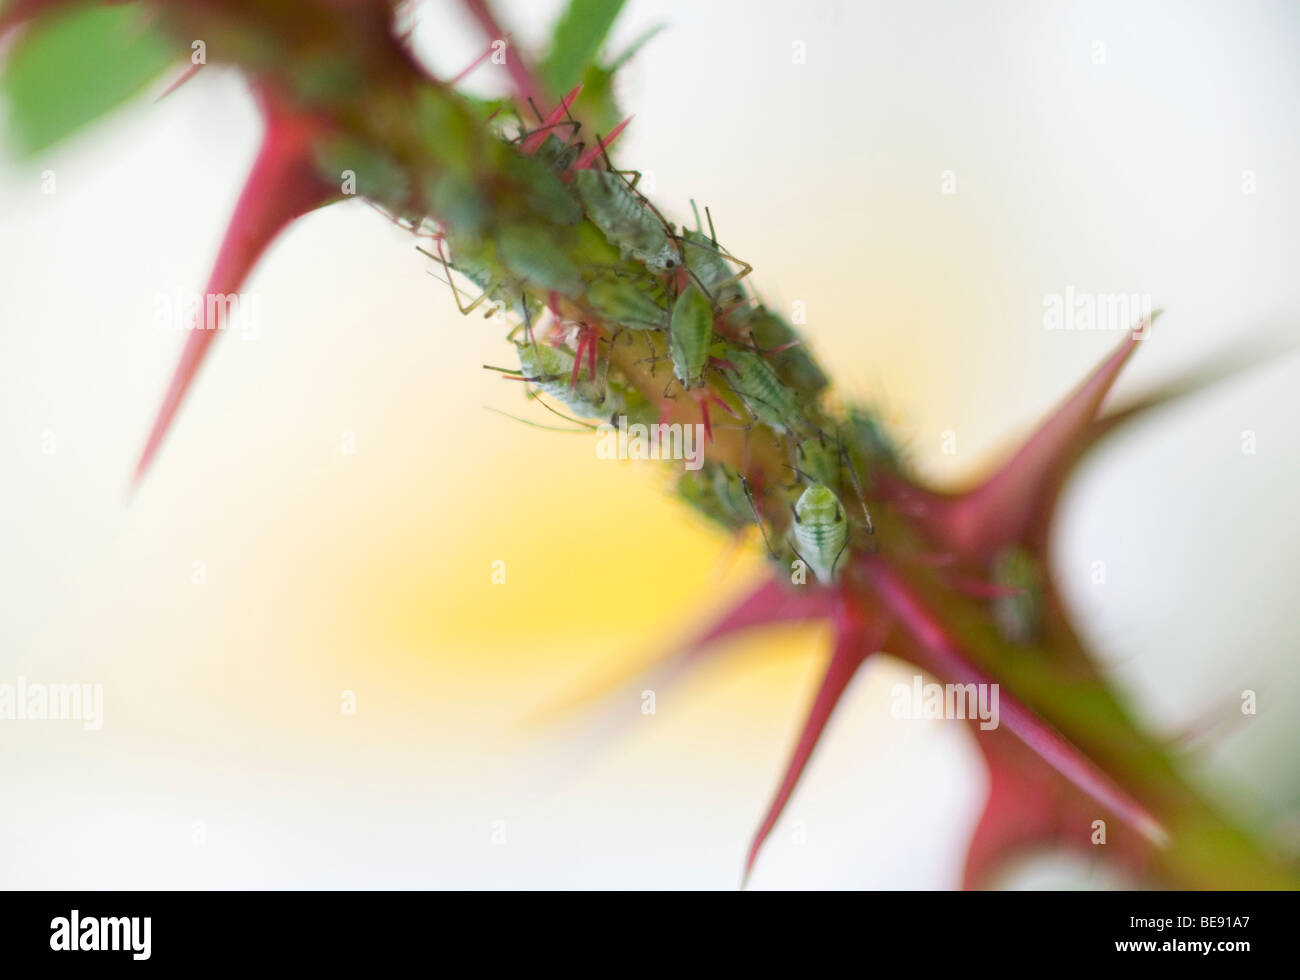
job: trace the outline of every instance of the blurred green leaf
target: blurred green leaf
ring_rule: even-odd
[[[569,7],[556,25],[550,51],[540,67],[542,81],[552,95],[558,97],[567,92],[579,82],[588,68],[593,64],[606,35],[623,6],[624,0],[570,0]]]
[[[8,104],[8,136],[18,152],[26,157],[44,150],[133,96],[181,56],[174,45],[147,27],[138,4],[107,7],[81,7],[34,23],[18,39],[0,71],[0,93]]]
[[[587,67],[582,77],[583,89],[574,107],[574,113],[588,125],[593,133],[605,135],[611,132],[617,124],[625,118],[625,114],[618,105],[614,88],[614,78],[619,69],[652,37],[665,28],[661,23],[645,31],[607,66],[594,62]]]

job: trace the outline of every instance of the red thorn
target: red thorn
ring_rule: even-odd
[[[78,0],[16,0],[0,13],[0,37],[24,22],[35,18],[50,9],[62,6],[71,7]]]
[[[881,645],[891,625],[888,621],[881,621],[868,630],[863,624],[861,613],[847,600],[837,604],[834,647],[822,682],[810,708],[781,781],[749,848],[745,866],[742,887],[747,883],[760,849],[770,834],[792,794],[834,710],[860,665]]]
[[[734,419],[739,420],[740,416],[727,404],[727,402],[711,390],[708,394],[708,401],[723,408],[724,411]]]
[[[706,446],[713,441],[713,433],[708,401],[707,397],[698,397],[697,400],[701,413],[702,423],[704,427]]]
[[[513,43],[508,43],[506,50],[506,68],[511,77],[517,95],[522,102],[526,103],[530,100],[540,105],[543,98],[542,90],[535,80],[525,61],[518,55]],[[502,29],[484,0],[465,0],[466,8],[490,40],[494,41],[507,39],[507,35]]]
[[[582,153],[572,166],[571,170],[582,170],[591,166],[608,148],[635,116],[630,115],[616,126],[607,136],[600,140],[593,146]]]
[[[929,507],[928,530],[944,545],[964,555],[986,561],[1008,544],[1023,540],[1053,496],[1052,489],[1064,468],[1073,462],[1107,392],[1146,331],[1130,332],[1122,343],[991,477],[970,492],[954,495],[917,493]]]
[[[997,598],[1026,595],[1026,589],[970,578],[953,576],[945,580],[945,584],[954,591],[975,598]]]
[[[763,355],[768,356],[782,352],[801,345],[802,341],[798,338],[789,342],[770,349],[764,350]]]
[[[492,45],[489,45],[481,55],[479,56],[457,75],[446,84],[449,86],[455,86],[461,82],[479,66],[490,57],[494,50]]]
[[[154,101],[157,102],[165,98],[176,90],[196,75],[200,69],[205,66],[201,63],[189,65],[158,94]]]
[[[1163,846],[1169,841],[1167,834],[1151,813],[1081,751],[1004,689],[1000,693],[1000,722],[1036,755],[1080,791],[1137,831],[1152,845]],[[974,665],[906,582],[879,556],[867,556],[863,563],[871,575],[875,593],[913,639],[932,660],[932,669],[947,681],[960,683],[991,684],[993,680]]]
[[[295,219],[329,200],[336,191],[316,177],[310,145],[318,126],[312,120],[286,112],[273,104],[265,91],[260,93],[266,125],[263,142],[236,206],[208,282],[198,320],[190,332],[162,404],[136,468],[132,486],[138,485],[156,454],[173,419],[207,351],[220,329],[224,303],[213,304],[213,322],[206,322],[208,296],[235,293],[270,243]]]

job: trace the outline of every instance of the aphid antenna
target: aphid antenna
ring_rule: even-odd
[[[763,521],[756,504],[755,497],[748,480],[743,473],[739,475],[742,488],[764,541],[765,546],[772,558],[776,560],[778,556],[772,546]]]
[[[585,428],[568,428],[546,425],[531,421],[488,405],[482,405],[481,407],[494,413],[535,428],[562,433],[584,434],[589,430]]]
[[[690,204],[695,217],[696,231],[702,235],[702,230],[700,216],[695,200],[691,197]]]
[[[716,233],[711,215],[710,209],[706,204],[705,211],[710,230],[710,239],[715,250],[722,251],[717,241]]]
[[[814,482],[808,475],[792,464],[786,463],[782,466],[792,471],[795,477],[792,483],[785,486],[785,489],[792,491],[798,490],[803,485],[799,482],[801,477],[810,484]]]
[[[539,392],[533,392],[531,397],[546,410],[560,418],[593,431],[599,427],[571,417],[559,411],[542,399]]]
[[[572,119],[567,119],[552,123],[539,125],[536,129],[523,130],[509,141],[512,146],[536,134],[568,126],[573,128],[569,135],[569,142],[582,126],[580,121]],[[566,147],[570,143],[566,141]]]
[[[538,119],[539,123],[545,123],[545,117],[541,112],[532,97],[528,95],[527,100],[529,105]]]
[[[531,317],[528,312],[527,303],[525,294],[521,290],[521,305],[523,309],[523,324],[525,331],[526,340],[532,348],[534,357],[541,363],[541,357],[536,338],[536,332],[532,327]]]

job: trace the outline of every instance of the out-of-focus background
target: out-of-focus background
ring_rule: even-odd
[[[146,97],[37,159],[4,161],[0,178],[0,681],[102,683],[104,725],[0,720],[0,883],[7,887],[731,887],[826,658],[824,631],[796,628],[733,643],[643,715],[638,690],[624,690],[595,714],[547,720],[546,709],[668,649],[758,573],[758,558],[700,524],[669,496],[654,464],[597,461],[590,438],[529,429],[482,406],[537,417],[512,386],[480,367],[510,357],[498,326],[461,316],[408,237],[358,201],[308,216],[279,241],[246,288],[261,300],[260,330],[221,336],[150,477],[128,497],[129,475],[185,337],[153,324],[158,295],[200,290],[258,139],[257,113],[237,74],[215,66],[157,105]],[[809,341],[848,393],[880,404],[920,471],[947,485],[972,480],[1108,352],[1117,333],[1044,330],[1043,297],[1066,292],[1150,294],[1166,311],[1118,389],[1132,395],[1256,336],[1295,336],[1300,318],[1300,7],[1292,3],[631,2],[613,32],[613,50],[659,21],[669,25],[625,70],[621,102],[637,116],[617,147],[620,163],[647,171],[655,199],[680,221],[697,199],[773,305],[806,304]],[[1300,563],[1295,516],[1300,365],[1293,355],[1125,430],[1087,463],[1066,497],[1054,557],[1083,630],[1153,726],[1172,735],[1255,689],[1260,709],[1200,752],[1209,791],[1269,833],[1297,840],[1295,593]],[[758,865],[751,887],[954,888],[985,785],[976,751],[957,724],[891,720],[888,691],[909,670],[879,659],[855,683]],[[417,4],[415,43],[442,74],[454,74],[486,46],[456,3]],[[1096,863],[1047,855],[1011,870],[1008,886],[1121,885]],[[521,42],[542,44],[559,2],[499,3]],[[475,91],[504,87],[488,64],[471,77]]]

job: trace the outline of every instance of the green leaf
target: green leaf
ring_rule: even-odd
[[[614,85],[614,78],[619,69],[638,52],[643,45],[663,29],[665,25],[659,24],[645,31],[607,66],[594,62],[587,67],[582,77],[583,89],[573,108],[574,114],[588,126],[593,134],[608,135],[626,116],[618,105]]]
[[[562,96],[580,81],[588,67],[593,64],[602,43],[623,5],[624,0],[571,0],[567,11],[556,25],[549,54],[539,68],[543,83],[553,96]]]
[[[0,73],[0,93],[8,103],[8,124],[10,139],[21,155],[28,156],[44,150],[133,96],[179,58],[176,46],[146,27],[139,4],[107,7],[82,7],[34,23],[18,38]]]

